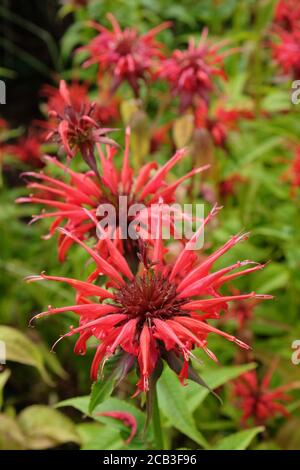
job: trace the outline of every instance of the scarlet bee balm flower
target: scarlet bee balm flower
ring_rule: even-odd
[[[136,97],[139,97],[139,80],[146,80],[148,76],[153,76],[153,72],[155,61],[163,58],[162,49],[162,44],[155,40],[155,35],[170,26],[170,22],[165,22],[142,35],[138,34],[137,30],[128,28],[122,30],[115,17],[110,12],[107,16],[113,27],[112,31],[94,22],[90,22],[91,26],[98,30],[99,34],[86,46],[80,49],[89,51],[91,58],[84,63],[85,68],[94,63],[99,64],[99,68],[101,73],[108,71],[113,80],[111,91],[114,92],[120,85],[123,81],[127,81],[131,87]]]
[[[54,315],[71,310],[79,316],[79,326],[72,329],[60,338],[80,334],[74,350],[78,353],[85,354],[87,340],[92,336],[98,339],[100,343],[96,351],[91,369],[91,378],[96,381],[106,361],[117,352],[121,353],[122,368],[128,372],[135,364],[138,374],[137,393],[141,391],[148,392],[152,380],[163,359],[177,372],[182,383],[190,376],[191,370],[190,358],[194,357],[193,348],[199,347],[213,359],[217,360],[215,355],[208,347],[208,333],[215,333],[247,349],[247,345],[233,336],[224,332],[209,324],[207,320],[211,318],[217,319],[223,309],[227,309],[227,303],[235,300],[258,297],[263,299],[271,297],[253,293],[234,296],[222,296],[219,291],[221,286],[239,276],[260,270],[264,265],[254,264],[249,261],[240,262],[211,273],[213,265],[219,258],[236,244],[247,237],[247,235],[234,236],[220,248],[201,263],[195,251],[191,251],[191,243],[195,242],[218,209],[216,206],[207,217],[172,265],[168,264],[164,258],[165,250],[163,245],[161,231],[162,223],[161,216],[158,228],[158,235],[152,247],[141,244],[139,257],[141,261],[137,275],[133,274],[126,260],[108,237],[106,241],[110,255],[109,262],[73,234],[61,228],[63,234],[82,246],[86,250],[97,265],[96,273],[108,277],[109,290],[93,283],[94,275],[85,282],[73,279],[45,275],[30,277],[28,281],[49,280],[67,283],[77,290],[76,304],[68,307],[56,308],[49,307],[47,311],[38,314],[34,318]],[[95,302],[89,297],[98,297],[99,301]]]
[[[187,50],[175,50],[171,57],[162,62],[160,69],[159,76],[169,82],[172,91],[175,96],[179,96],[181,110],[183,111],[190,107],[197,107],[203,100],[206,104],[209,99],[209,94],[214,88],[214,77],[219,76],[225,79],[226,77],[223,67],[223,59],[228,52],[219,53],[219,49],[223,46],[225,42],[213,45],[207,42],[208,29],[204,29],[198,45],[195,44],[194,40],[190,40]]]
[[[77,152],[81,153],[83,158],[93,171],[96,173],[98,172],[94,154],[94,148],[96,143],[100,143],[115,146],[117,146],[116,142],[107,137],[107,133],[114,129],[103,128],[98,120],[97,105],[86,100],[80,103],[70,92],[64,80],[61,80],[59,90],[61,101],[56,101],[57,108],[49,110],[49,116],[56,120],[56,127],[48,134],[47,139],[57,141],[65,151],[69,158],[73,158]]]
[[[69,177],[69,182],[62,181],[42,172],[40,173],[26,172],[25,176],[34,178],[35,181],[28,184],[28,188],[36,193],[26,197],[19,198],[17,202],[28,202],[40,204],[55,210],[48,212],[44,211],[39,215],[33,217],[32,221],[47,218],[54,218],[50,229],[49,236],[53,235],[55,229],[65,221],[65,227],[81,239],[86,235],[95,235],[95,219],[98,207],[106,203],[113,204],[118,214],[119,196],[127,196],[128,211],[133,204],[140,203],[147,208],[158,202],[161,197],[166,204],[173,202],[176,189],[184,180],[204,170],[207,166],[195,169],[170,184],[166,182],[167,173],[187,154],[184,149],[179,150],[165,165],[158,169],[157,162],[151,162],[142,167],[135,178],[129,160],[130,129],[126,130],[126,141],[122,168],[119,171],[114,162],[117,149],[110,146],[106,146],[106,152],[102,151],[101,146],[97,146],[101,163],[101,175],[99,180],[94,172],[82,173],[76,172],[52,157],[45,157],[47,161],[63,170],[64,178]],[[59,258],[62,262],[69,247],[73,243],[71,239],[61,234],[59,240]],[[89,210],[92,217],[86,212],[85,207]]]
[[[257,425],[261,425],[278,415],[288,417],[289,413],[285,406],[292,398],[284,392],[300,387],[300,382],[295,382],[277,387],[272,389],[270,386],[271,379],[275,368],[275,363],[273,365],[262,379],[260,380],[256,371],[251,371],[244,374],[234,382],[234,394],[237,399],[240,406],[243,410],[243,414],[241,420],[244,425],[251,417]]]

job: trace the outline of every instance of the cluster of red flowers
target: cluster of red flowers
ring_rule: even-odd
[[[104,363],[118,350],[122,351],[120,366],[127,371],[137,365],[139,377],[138,391],[148,391],[152,376],[163,358],[177,372],[183,382],[190,374],[192,351],[197,345],[216,361],[214,353],[207,348],[207,337],[209,333],[217,333],[245,348],[246,344],[206,323],[209,318],[217,319],[230,301],[257,297],[255,293],[225,297],[219,291],[222,285],[235,278],[253,272],[264,267],[247,261],[239,262],[215,272],[210,272],[215,262],[232,247],[247,236],[236,236],[201,263],[196,251],[191,249],[218,208],[213,209],[191,240],[183,243],[183,250],[173,263],[166,261],[167,248],[162,242],[162,227],[164,223],[163,205],[175,201],[175,192],[179,184],[204,168],[195,169],[169,185],[165,179],[167,174],[185,155],[186,151],[180,150],[160,169],[155,162],[148,162],[134,179],[129,160],[129,128],[126,133],[126,141],[122,167],[118,169],[113,160],[117,150],[113,142],[106,138],[101,142],[101,134],[94,134],[94,121],[84,114],[81,120],[89,126],[83,133],[80,121],[61,119],[57,132],[67,150],[74,144],[74,137],[84,135],[75,143],[84,155],[80,146],[86,137],[93,150],[96,145],[101,165],[100,172],[94,159],[93,170],[86,173],[75,172],[54,158],[46,157],[47,161],[62,169],[69,181],[60,180],[44,173],[27,172],[25,176],[35,178],[34,182],[29,183],[29,189],[37,191],[37,195],[19,199],[19,202],[40,203],[55,210],[37,215],[34,220],[53,216],[50,234],[65,221],[64,228],[60,228],[59,255],[62,261],[68,249],[75,242],[84,247],[98,267],[86,281],[42,275],[32,279],[48,279],[67,282],[77,290],[76,304],[70,307],[52,308],[36,317],[58,313],[69,310],[79,314],[79,327],[71,330],[66,336],[80,333],[74,352],[85,353],[87,340],[92,336],[96,337],[100,342],[92,367],[92,379],[97,380],[99,366]],[[94,235],[98,226],[97,209],[108,202],[118,207],[120,196],[126,196],[130,204],[143,202],[146,208],[158,203],[159,208],[156,214],[156,236],[145,243],[142,236],[131,248],[137,259],[133,270],[128,245],[120,245],[121,236],[111,241],[111,227],[102,230],[105,236],[91,250],[83,240]],[[76,117],[86,105],[73,103],[67,85],[62,81],[56,109],[67,106],[67,116]],[[107,289],[100,287],[94,283],[98,276],[106,278]],[[99,297],[98,303],[89,297]],[[105,143],[105,153],[100,144]]]
[[[81,239],[87,235],[91,236],[95,235],[97,222],[102,219],[104,214],[99,218],[97,211],[100,205],[111,204],[115,207],[117,215],[120,211],[120,196],[125,196],[127,200],[127,210],[130,214],[130,208],[137,204],[143,204],[146,208],[158,203],[161,198],[166,205],[175,201],[175,192],[178,186],[185,180],[206,169],[206,167],[194,169],[171,184],[167,183],[165,179],[168,173],[186,154],[186,150],[180,150],[163,166],[159,169],[156,162],[149,162],[141,168],[138,175],[134,178],[134,169],[130,166],[129,155],[130,130],[127,129],[124,155],[122,168],[119,170],[114,162],[114,158],[118,148],[107,145],[104,152],[99,144],[97,149],[101,163],[101,175],[92,170],[86,173],[74,171],[53,157],[44,157],[44,161],[62,169],[62,179],[54,178],[44,172],[31,172],[23,173],[24,177],[34,178],[35,181],[28,184],[28,188],[37,192],[27,197],[19,198],[17,202],[28,202],[40,204],[44,206],[42,213],[33,217],[33,221],[46,218],[54,218],[49,233],[50,237],[60,225],[66,220],[64,227]],[[63,261],[67,251],[72,244],[71,240],[62,235],[59,239],[59,259]],[[116,224],[114,237],[119,240],[125,239],[125,234],[120,233],[122,228],[116,219]],[[45,207],[53,208],[54,211],[46,212]],[[127,249],[132,249],[131,245],[127,243]],[[64,181],[68,176],[69,182]],[[112,231],[112,226],[107,228]],[[133,220],[133,214],[129,221]],[[142,231],[139,236],[143,236]]]
[[[217,334],[245,349],[250,348],[244,342],[212,325],[209,320],[218,320],[231,302],[271,298],[253,293],[225,295],[221,290],[223,286],[237,278],[260,270],[264,265],[245,260],[217,270],[213,269],[215,263],[238,243],[246,239],[248,235],[236,235],[213,253],[203,258],[194,247],[207,225],[219,209],[216,205],[198,228],[190,240],[180,239],[178,257],[173,258],[163,238],[163,229],[166,219],[164,208],[176,200],[176,189],[183,182],[208,167],[195,168],[171,183],[167,182],[168,173],[187,153],[185,149],[179,150],[160,168],[155,161],[148,162],[137,171],[130,163],[130,129],[126,130],[124,151],[120,167],[115,160],[122,151],[108,135],[113,129],[105,126],[118,115],[118,103],[104,91],[98,102],[92,103],[88,96],[88,86],[74,82],[69,86],[62,80],[58,90],[46,86],[43,91],[50,120],[41,125],[47,130],[47,138],[58,143],[70,159],[80,155],[90,168],[87,172],[75,171],[54,157],[47,156],[42,159],[47,168],[40,172],[27,172],[23,175],[31,181],[27,184],[32,194],[17,201],[41,204],[43,211],[32,220],[53,218],[49,235],[59,232],[58,251],[61,262],[74,242],[82,246],[96,266],[89,278],[82,280],[43,274],[29,278],[29,281],[46,280],[66,283],[76,290],[74,305],[56,308],[50,307],[33,318],[39,318],[71,311],[78,315],[79,324],[61,337],[78,335],[74,353],[85,354],[88,340],[93,336],[99,343],[92,363],[91,376],[94,381],[103,376],[105,363],[115,354],[119,358],[115,371],[117,383],[134,367],[138,375],[137,392],[147,392],[154,386],[163,360],[177,373],[182,383],[196,374],[190,360],[195,359],[194,348],[199,348],[216,361],[216,356],[209,348],[209,334]],[[123,31],[114,17],[109,15],[113,30],[94,24],[99,33],[85,48],[91,56],[85,64],[98,63],[100,75],[110,74],[113,92],[126,80],[137,98],[141,82],[159,77],[167,80],[173,93],[179,97],[181,110],[191,109],[194,114],[196,127],[207,127],[217,145],[224,146],[227,131],[235,126],[242,113],[234,110],[218,109],[213,118],[208,117],[209,94],[214,88],[214,76],[225,78],[223,59],[226,53],[219,53],[223,44],[214,45],[207,41],[207,33],[205,29],[197,46],[191,41],[186,51],[177,50],[167,59],[163,53],[163,46],[155,39],[155,35],[170,25],[165,23],[140,36],[136,30],[127,28]],[[120,197],[126,197],[129,210],[134,204],[143,204],[147,211],[137,215],[140,222],[146,217],[155,218],[155,234],[149,232],[139,223],[137,240],[126,240],[119,219],[115,226],[100,226],[104,215],[98,211],[108,203],[119,212]],[[51,166],[62,170],[61,178],[51,176]],[[157,136],[157,140],[164,139],[167,124]],[[99,238],[91,248],[90,242],[97,234]],[[171,235],[175,235],[175,226],[173,218]],[[152,205],[156,205],[156,212],[151,212]]]
[[[204,28],[198,46],[191,40],[186,50],[174,50],[170,57],[166,56],[163,50],[163,45],[154,39],[155,35],[169,26],[169,23],[164,23],[143,35],[139,35],[136,30],[127,28],[122,30],[116,19],[110,13],[108,17],[113,27],[111,31],[98,24],[91,23],[100,32],[89,44],[80,49],[88,51],[90,57],[83,65],[87,67],[94,63],[99,65],[100,78],[105,74],[109,75],[112,82],[111,91],[114,92],[122,82],[128,82],[137,98],[140,94],[140,82],[158,78],[167,82],[172,95],[179,99],[179,112],[186,111],[193,111],[196,127],[203,127],[209,130],[216,145],[224,147],[228,129],[235,125],[240,118],[249,118],[248,113],[232,109],[228,110],[221,108],[217,110],[214,119],[208,118],[209,110],[210,94],[215,88],[214,78],[218,76],[225,81],[226,77],[224,69],[224,58],[235,50],[219,51],[228,43],[224,40],[218,44],[214,44],[207,39],[208,31]]]
[[[300,78],[300,3],[296,0],[280,0],[277,6],[277,9],[275,15],[275,23],[273,28],[276,35],[277,41],[272,44],[274,58],[278,63],[285,74],[289,74],[294,78]]]
[[[95,265],[93,272],[84,280],[43,274],[28,278],[29,282],[46,280],[66,283],[76,291],[74,305],[49,308],[33,317],[38,318],[71,312],[78,316],[78,323],[60,338],[78,335],[74,352],[85,355],[89,339],[94,338],[98,343],[91,369],[91,380],[103,379],[106,364],[114,355],[117,361],[113,373],[116,384],[134,368],[138,376],[136,394],[153,389],[165,361],[184,385],[186,379],[197,376],[191,361],[197,359],[194,350],[198,348],[216,362],[218,358],[209,347],[210,334],[218,335],[247,350],[251,347],[234,336],[217,328],[210,320],[218,322],[222,313],[230,311],[239,323],[240,331],[250,318],[256,302],[272,297],[254,293],[244,293],[229,287],[230,296],[222,289],[239,277],[254,273],[265,266],[245,259],[222,268],[215,268],[215,264],[238,243],[248,238],[247,234],[237,234],[209,256],[202,256],[193,248],[219,209],[215,205],[190,240],[180,239],[178,255],[174,257],[162,237],[165,220],[164,206],[175,202],[178,185],[208,167],[194,168],[180,178],[168,182],[169,173],[186,155],[186,149],[179,149],[162,167],[152,160],[137,169],[130,163],[130,129],[126,128],[124,152],[108,135],[113,129],[108,126],[119,117],[118,102],[111,94],[125,81],[130,85],[136,98],[140,96],[141,82],[159,78],[166,80],[173,95],[178,96],[180,112],[192,112],[195,128],[207,129],[216,145],[225,148],[228,131],[235,129],[239,118],[252,119],[251,112],[221,107],[210,113],[210,94],[215,88],[215,76],[226,79],[223,60],[228,52],[219,52],[225,42],[215,45],[207,40],[207,30],[203,32],[197,45],[191,40],[186,51],[175,50],[170,57],[165,57],[162,44],[155,39],[156,34],[168,27],[166,22],[141,36],[135,29],[122,29],[114,17],[109,15],[112,31],[93,22],[99,34],[84,48],[90,55],[84,65],[98,64],[100,78],[107,73],[111,80],[111,90],[101,92],[97,102],[90,102],[87,85],[61,81],[58,90],[46,86],[44,92],[49,119],[41,125],[47,130],[47,140],[56,141],[70,159],[81,156],[88,166],[88,171],[74,170],[54,157],[46,156],[41,160],[40,141],[25,139],[13,151],[23,161],[28,161],[28,154],[34,155],[46,167],[40,172],[29,171],[24,173],[31,195],[17,200],[42,205],[42,213],[33,216],[33,221],[49,218],[53,220],[47,237],[59,231],[58,252],[60,261],[64,261],[69,249],[74,243],[81,246]],[[278,401],[286,401],[285,391],[292,386],[269,390],[270,375],[259,384],[255,373],[250,372],[236,382],[235,391],[244,409],[244,421],[252,415],[259,424],[278,412],[286,412]],[[118,219],[115,226],[101,227],[104,216],[100,209],[110,203],[119,214],[121,197],[126,197],[128,214],[134,205],[143,204],[147,214],[138,214],[139,223],[145,217],[155,217],[155,237],[138,224],[138,238],[130,241],[123,236],[123,227]],[[277,12],[277,21],[283,29],[288,22],[297,29],[299,21],[281,6]],[[131,428],[130,438],[136,433],[136,423],[127,413],[107,412],[106,416],[121,420]],[[229,180],[222,182],[223,195],[230,194],[241,177],[234,174]],[[154,135],[153,148],[164,141],[170,126],[168,122]],[[61,177],[51,176],[52,167],[61,170]],[[173,219],[171,236],[176,233]],[[150,211],[154,203],[157,207],[155,213]],[[121,154],[121,165],[116,161]]]

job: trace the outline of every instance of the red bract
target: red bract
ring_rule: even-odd
[[[137,421],[135,417],[135,416],[130,413],[122,411],[105,411],[107,412],[97,413],[98,416],[110,417],[121,421],[130,428],[130,434],[128,438],[127,438],[125,442],[128,446],[136,434],[137,432]]]
[[[60,98],[56,98],[51,102],[55,109],[49,109],[49,113],[50,117],[54,118],[54,129],[49,133],[48,138],[58,142],[65,151],[69,158],[73,158],[77,152],[81,153],[84,159],[93,171],[97,172],[97,168],[95,160],[94,151],[95,144],[99,143],[116,146],[117,144],[111,139],[107,137],[107,133],[114,129],[102,128],[98,119],[97,105],[86,100],[77,99],[76,95],[70,94],[69,90],[63,79],[60,83],[59,92]],[[82,93],[78,96],[82,97]]]
[[[36,195],[32,194],[28,197],[20,198],[16,202],[29,202],[41,204],[46,207],[53,208],[54,212],[43,212],[39,215],[33,217],[33,221],[45,218],[54,218],[49,235],[53,234],[56,228],[66,222],[64,226],[81,239],[86,235],[95,235],[96,215],[97,209],[108,203],[114,206],[118,216],[120,196],[127,196],[128,213],[133,205],[143,204],[146,208],[158,203],[162,197],[166,204],[173,202],[177,187],[185,180],[207,168],[207,166],[193,170],[169,185],[166,181],[166,177],[169,172],[186,154],[186,150],[180,150],[163,166],[159,169],[156,162],[151,162],[142,167],[135,177],[129,161],[130,132],[127,128],[123,165],[119,170],[114,161],[117,149],[107,146],[104,153],[98,143],[97,146],[101,163],[101,174],[99,180],[94,172],[83,173],[75,172],[54,158],[45,156],[46,160],[62,170],[63,180],[54,178],[44,172],[38,173],[24,173],[25,176],[34,178],[35,181],[28,184],[28,188],[35,191]],[[67,251],[72,243],[71,239],[61,234],[59,241],[59,259],[63,260]],[[132,244],[126,244],[129,250],[133,248]],[[128,218],[131,223],[133,216]],[[89,213],[84,209],[89,209]],[[116,233],[116,238],[120,237]]]
[[[165,22],[142,35],[139,35],[137,30],[132,28],[126,28],[122,30],[115,17],[110,12],[107,16],[112,25],[113,30],[111,31],[101,25],[94,22],[89,23],[100,33],[89,44],[81,49],[88,51],[91,57],[83,65],[87,67],[94,63],[99,64],[100,75],[108,71],[112,78],[112,84],[111,89],[113,93],[120,85],[123,81],[127,81],[134,92],[135,96],[139,96],[139,80],[145,80],[152,75],[155,61],[163,58],[162,49],[163,45],[155,40],[156,34],[170,26],[170,22]]]
[[[92,336],[97,338],[100,342],[95,354],[91,370],[92,381],[97,379],[99,370],[101,375],[106,362],[116,353],[120,353],[120,361],[115,369],[121,378],[135,365],[139,376],[137,391],[148,392],[153,374],[161,369],[161,359],[165,360],[173,370],[177,372],[182,383],[191,375],[190,359],[194,357],[192,350],[197,346],[214,360],[217,360],[213,352],[208,349],[208,335],[213,332],[248,350],[247,345],[230,335],[207,323],[210,318],[218,319],[221,311],[227,308],[227,302],[249,298],[270,298],[270,296],[258,295],[254,293],[231,296],[224,296],[219,292],[222,285],[238,277],[260,270],[263,266],[249,261],[238,262],[217,271],[211,272],[215,262],[239,242],[245,239],[248,235],[238,235],[233,237],[220,248],[201,262],[196,252],[192,248],[202,233],[206,225],[218,210],[215,206],[190,240],[185,245],[174,263],[168,264],[164,259],[165,248],[162,241],[162,212],[158,227],[157,236],[152,245],[147,247],[141,242],[139,258],[141,262],[136,275],[133,274],[126,260],[116,248],[112,240],[105,239],[110,256],[106,261],[97,251],[90,248],[74,235],[64,229],[60,229],[63,234],[81,245],[89,254],[96,264],[96,270],[86,283],[78,280],[45,275],[30,277],[29,282],[46,279],[69,283],[77,292],[75,305],[59,308],[49,307],[47,311],[38,314],[34,318],[56,315],[62,312],[73,311],[79,316],[79,325],[60,338],[80,334],[75,347],[75,353],[85,354],[87,340]],[[107,276],[110,291],[94,284],[95,274]],[[100,299],[95,301],[91,297]]]
[[[169,82],[173,94],[180,99],[180,106],[181,112],[191,106],[196,107],[202,102],[208,103],[210,93],[214,88],[214,77],[219,76],[225,79],[226,77],[223,66],[223,58],[228,52],[219,53],[219,49],[224,45],[225,41],[218,44],[212,44],[207,41],[207,29],[204,29],[198,45],[195,44],[194,40],[190,40],[187,51],[175,50],[170,58],[162,62],[160,69],[159,76]]]
[[[295,382],[272,389],[270,383],[274,370],[273,366],[262,379],[259,379],[256,371],[251,371],[244,374],[234,382],[234,393],[239,402],[241,408],[243,409],[242,422],[244,424],[251,418],[254,420],[255,424],[260,425],[265,424],[269,419],[273,418],[277,415],[281,415],[287,417],[289,414],[284,404],[290,401],[291,397],[285,394],[285,392],[294,388],[299,388],[300,382]]]

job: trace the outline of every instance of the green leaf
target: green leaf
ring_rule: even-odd
[[[80,411],[84,414],[89,415],[89,406],[90,396],[86,395],[88,396],[75,397],[61,401],[56,404],[55,405],[56,408],[65,407],[69,406],[74,408]]]
[[[6,347],[6,359],[12,361],[36,367],[39,371],[45,382],[49,384],[53,384],[52,380],[45,368],[42,354],[38,347],[27,337],[21,332],[11,327],[5,326],[0,326],[0,340],[4,342]]]
[[[3,390],[7,381],[9,378],[11,374],[11,372],[8,368],[1,373],[0,374],[0,409],[2,408],[3,400]]]
[[[181,385],[177,377],[169,368],[165,367],[164,371],[158,382],[158,397],[159,407],[170,422],[171,425],[206,449],[208,444],[203,435],[198,430],[191,412],[188,407],[183,387]],[[198,391],[201,390],[198,385]]]
[[[258,159],[261,157],[265,158],[265,156],[269,154],[267,153],[279,146],[282,142],[282,138],[280,137],[273,137],[264,142],[261,144],[256,146],[254,150],[250,151],[249,153],[244,156],[241,163],[244,165],[249,164]]]
[[[120,436],[119,430],[115,428],[101,425],[97,423],[85,423],[77,426],[77,431],[80,437],[82,443],[81,450],[117,450],[124,449],[124,443]]]
[[[80,443],[80,439],[75,426],[72,421],[57,410],[47,406],[41,405],[33,405],[22,411],[18,417],[18,422],[26,438],[26,446],[30,449],[44,449],[56,446],[64,443],[71,442]]]
[[[250,444],[256,435],[264,431],[264,427],[256,427],[251,429],[241,431],[230,435],[220,440],[213,448],[215,450],[245,450]]]
[[[202,379],[208,384],[211,389],[214,389],[225,384],[227,382],[236,378],[242,374],[246,372],[255,368],[257,364],[251,363],[246,365],[236,366],[231,366],[218,368],[214,368],[203,372],[201,375]],[[189,381],[188,386],[184,390],[184,399],[189,409],[190,413],[192,413],[201,405],[204,400],[209,394],[209,390],[200,387],[193,382]]]
[[[26,448],[25,440],[25,436],[24,436],[20,427],[16,420],[12,417],[5,414],[0,414],[0,450],[22,450]]]
[[[112,380],[107,380],[105,381],[101,381],[95,382],[92,386],[91,394],[90,398],[89,407],[89,413],[91,414],[96,407],[108,398],[109,398],[114,388],[114,381]]]

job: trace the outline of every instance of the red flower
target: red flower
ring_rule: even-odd
[[[294,157],[292,161],[289,165],[289,166],[288,170],[284,172],[284,173],[281,177],[282,180],[285,181],[287,180],[290,184],[291,186],[290,193],[292,198],[296,197],[297,188],[299,188],[300,186],[300,147],[297,147],[294,151]]]
[[[25,176],[32,177],[37,180],[28,184],[28,189],[37,191],[36,195],[32,194],[28,197],[19,198],[17,202],[29,202],[41,204],[55,210],[48,212],[43,211],[40,215],[33,217],[33,221],[45,218],[55,218],[51,226],[49,235],[53,234],[56,228],[66,220],[65,227],[81,239],[87,234],[95,234],[95,220],[97,208],[106,203],[114,204],[118,215],[120,196],[127,196],[128,212],[131,206],[140,203],[148,207],[158,203],[161,197],[166,204],[173,202],[176,189],[184,180],[202,171],[208,167],[197,168],[191,171],[174,182],[168,184],[165,180],[168,173],[186,154],[185,150],[180,150],[163,166],[159,169],[156,162],[151,162],[142,167],[135,178],[129,160],[129,148],[130,132],[127,128],[123,165],[120,170],[114,162],[114,158],[117,148],[107,147],[105,155],[98,143],[97,148],[100,156],[102,172],[99,180],[94,172],[83,173],[75,172],[54,158],[45,156],[46,160],[62,170],[64,179],[70,178],[65,182],[44,173],[24,173]],[[59,239],[59,259],[63,261],[67,251],[72,243],[72,240],[62,234]],[[126,249],[135,248],[130,243]],[[90,213],[86,212],[85,208],[89,209]]]
[[[277,31],[278,43],[272,43],[273,53],[274,60],[278,62],[284,73],[289,74],[298,79],[300,75],[300,27],[299,29],[291,32],[279,29]]]
[[[100,33],[89,44],[81,49],[89,52],[91,58],[84,63],[85,68],[94,63],[99,64],[100,73],[109,72],[113,80],[111,89],[113,93],[119,87],[122,82],[127,81],[134,92],[135,96],[139,97],[139,80],[145,80],[152,74],[155,60],[164,58],[161,50],[163,45],[155,40],[155,35],[170,25],[170,23],[166,22],[152,29],[145,34],[139,35],[136,29],[127,28],[122,31],[115,17],[110,12],[107,16],[113,27],[113,32],[94,22],[89,23]]]
[[[251,111],[231,108],[232,109],[226,109],[222,106],[218,106],[210,117],[206,103],[201,103],[195,111],[195,124],[196,128],[204,128],[209,131],[216,146],[225,147],[228,134],[229,131],[237,128],[238,121],[241,119],[253,119],[253,114]]]
[[[300,6],[298,0],[280,0],[277,5],[275,16],[275,22],[288,31],[292,30],[290,29],[300,28]]]
[[[203,100],[206,104],[209,100],[209,94],[214,88],[214,82],[213,80],[215,76],[221,76],[224,80],[226,77],[223,66],[223,59],[227,53],[218,53],[218,50],[226,43],[212,44],[206,41],[207,33],[207,29],[204,29],[200,40],[198,46],[195,45],[194,40],[190,40],[187,51],[175,50],[170,58],[162,62],[159,74],[161,78],[165,79],[169,82],[172,91],[175,96],[179,96],[181,112],[191,106],[197,107]]]
[[[49,110],[50,117],[55,118],[54,130],[50,132],[47,138],[58,142],[66,152],[69,158],[73,158],[77,152],[81,153],[84,159],[91,169],[97,173],[97,168],[94,153],[94,147],[96,143],[101,143],[109,145],[118,146],[115,142],[105,135],[113,129],[102,128],[98,120],[97,105],[86,100],[81,101],[82,89],[78,96],[70,93],[65,81],[61,80],[59,90],[60,98],[53,97],[52,104],[54,108]]]
[[[100,90],[98,98],[94,105],[93,115],[96,121],[101,123],[102,125],[106,125],[118,119],[119,116],[118,105],[117,101],[108,95],[104,90]],[[76,112],[80,113],[84,105],[86,107],[92,106],[88,93],[88,88],[87,84],[81,84],[73,81],[68,87],[69,102]],[[54,112],[59,115],[63,115],[65,111],[66,101],[60,89],[58,89],[49,85],[45,85],[42,90],[42,94],[47,98],[47,104],[46,104],[48,112]],[[50,123],[50,127],[54,125],[56,123]]]
[[[256,371],[251,371],[244,374],[234,382],[234,393],[240,404],[240,406],[243,410],[242,423],[246,423],[252,417],[256,425],[260,425],[264,424],[270,419],[279,414],[286,417],[289,416],[288,410],[285,408],[284,404],[292,399],[291,397],[285,394],[285,392],[294,388],[299,388],[300,382],[296,382],[278,387],[273,389],[270,388],[270,383],[275,367],[274,365],[260,381]]]
[[[33,168],[38,168],[44,165],[42,158],[43,153],[41,148],[43,143],[40,136],[32,134],[32,135],[25,136],[20,138],[17,143],[13,144],[7,145],[5,149],[7,153],[11,155],[18,160]]]
[[[248,350],[248,345],[207,323],[210,318],[218,319],[221,311],[227,308],[227,302],[248,298],[271,298],[253,293],[229,297],[223,296],[219,292],[222,285],[240,276],[261,269],[264,265],[254,264],[249,261],[238,262],[212,273],[213,264],[224,254],[240,241],[246,239],[246,235],[234,236],[224,245],[200,263],[196,251],[191,249],[218,208],[214,207],[190,241],[185,244],[183,249],[173,264],[168,264],[164,258],[165,249],[162,242],[162,211],[156,237],[152,246],[147,247],[141,243],[139,258],[141,262],[138,272],[134,276],[127,262],[109,238],[105,239],[110,257],[106,260],[74,235],[64,229],[60,229],[63,234],[81,245],[96,263],[96,272],[85,282],[71,279],[45,275],[30,277],[28,281],[33,281],[47,279],[70,284],[77,292],[76,305],[59,308],[49,307],[47,311],[38,314],[34,318],[54,315],[71,310],[79,316],[79,325],[60,338],[80,334],[75,347],[75,353],[85,354],[87,340],[94,335],[100,342],[94,357],[91,370],[91,377],[95,381],[107,361],[118,351],[120,355],[120,362],[115,368],[118,378],[123,377],[135,364],[139,377],[137,391],[148,391],[154,373],[161,368],[161,359],[165,360],[173,370],[177,372],[182,383],[190,376],[191,368],[190,359],[194,357],[192,350],[198,346],[215,361],[216,357],[208,347],[208,333],[215,333]],[[93,283],[96,274],[106,276],[110,291]],[[89,298],[99,298],[98,302]]]
[[[246,182],[246,178],[236,172],[225,179],[221,180],[219,184],[219,189],[220,195],[222,198],[226,198],[226,197],[235,195],[238,183],[239,184],[241,184]]]

